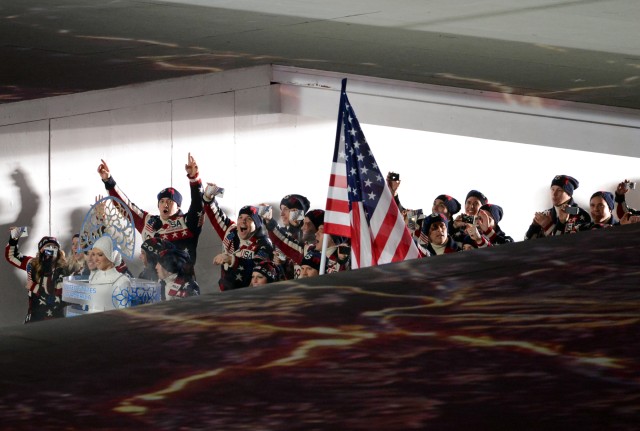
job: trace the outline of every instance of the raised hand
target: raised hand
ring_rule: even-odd
[[[615,192],[618,195],[622,195],[626,194],[629,190],[628,185],[628,180],[624,179],[626,180],[620,183],[619,183]]]
[[[102,201],[97,205],[95,207],[95,214],[98,220],[100,221],[104,220],[105,216],[106,201]],[[97,203],[103,199],[103,195],[97,195],[95,198],[95,202]]]
[[[102,180],[105,181],[109,179],[111,175],[107,163],[103,160],[101,158],[101,163],[98,167],[97,171],[101,177]]]
[[[192,157],[190,151],[188,154],[188,160],[186,165],[185,163],[185,169],[189,177],[194,178],[198,176],[199,174],[199,169],[194,157]]]
[[[272,207],[266,203],[260,203],[258,207],[259,209],[259,216],[266,222],[267,222],[273,218],[273,214]]]
[[[495,221],[493,221],[485,210],[479,210],[479,211],[477,219],[479,220],[479,226],[482,231],[485,232],[489,231],[489,229],[493,228],[495,224]]]
[[[215,183],[207,183],[207,184],[204,190],[204,200],[208,202],[211,202],[215,196],[218,189],[218,188]]]

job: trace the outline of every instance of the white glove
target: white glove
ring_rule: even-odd
[[[213,200],[213,199],[216,195],[219,189],[214,183],[207,183],[207,185],[204,191],[204,199],[209,202]]]
[[[11,238],[15,240],[19,239],[19,238],[24,236],[28,236],[27,227],[13,227],[10,231]]]
[[[259,207],[258,205],[259,211],[259,216],[263,218],[264,220],[268,221],[272,219],[273,218],[272,211],[272,206],[268,205],[260,205]]]

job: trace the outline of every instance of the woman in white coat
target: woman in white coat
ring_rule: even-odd
[[[96,266],[96,270],[92,272],[88,283],[95,289],[89,309],[90,312],[96,312],[129,307],[131,304],[131,282],[129,277],[125,274],[119,272],[115,267],[121,263],[121,256],[114,248],[113,240],[110,236],[106,235],[97,240],[94,244],[92,250],[92,256],[93,262]]]

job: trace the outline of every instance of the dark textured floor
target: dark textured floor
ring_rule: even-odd
[[[634,429],[640,421],[640,315],[639,266],[640,224],[401,263],[309,279],[306,283],[288,282],[184,300],[4,329],[0,339],[0,429],[129,429],[318,430],[322,429],[381,430],[437,429],[441,430]]]

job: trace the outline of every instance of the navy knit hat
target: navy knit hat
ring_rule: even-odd
[[[152,237],[154,238],[149,238],[142,243],[141,248],[149,254],[155,255],[159,255],[163,251],[169,249],[175,248],[174,244],[166,240],[156,237]]]
[[[502,207],[499,206],[494,204],[484,204],[486,205],[482,205],[480,209],[486,211],[491,214],[491,216],[494,220],[496,224],[500,222],[503,216],[503,211]]]
[[[579,184],[578,180],[570,176],[564,175],[558,175],[554,177],[551,183],[551,186],[557,186],[563,189],[569,196],[573,195],[574,190],[578,188]]]
[[[308,217],[311,222],[315,227],[317,229],[324,224],[324,210],[316,209],[315,210],[311,210],[306,213],[305,217]]]
[[[472,191],[469,191],[465,199],[465,203],[469,198],[470,197],[475,197],[480,201],[482,205],[484,205],[488,203],[488,199],[487,198],[484,194],[479,191],[475,190],[470,190]]]
[[[39,241],[38,246],[38,250],[40,250],[45,246],[48,244],[52,244],[59,248],[60,250],[60,245],[56,237],[49,236],[45,236]]]
[[[430,230],[430,226],[434,223],[439,222],[443,222],[448,229],[448,218],[443,214],[438,213],[434,213],[425,217],[422,223],[421,231],[427,236]]]
[[[180,207],[182,203],[182,197],[180,193],[175,189],[171,187],[170,188],[166,188],[160,191],[157,196],[157,200],[159,201],[164,198],[168,198],[172,200],[176,203],[178,207]]]
[[[269,283],[273,282],[278,281],[278,272],[274,264],[268,260],[264,260],[257,263],[253,268],[252,272],[257,272],[261,274],[266,277]]]
[[[319,271],[320,271],[321,256],[320,252],[312,249],[307,252],[304,256],[300,264],[300,266],[306,265],[311,267]]]
[[[602,197],[605,201],[609,207],[610,210],[613,211],[615,204],[615,200],[614,196],[611,192],[605,191],[598,191],[592,195],[590,199],[592,199],[595,197]]]
[[[449,195],[441,194],[435,198],[434,202],[435,204],[435,200],[441,200],[447,208],[450,218],[461,210],[461,205],[456,199]]]
[[[192,272],[190,255],[186,251],[175,248],[172,248],[161,251],[159,255],[158,262],[169,273],[182,275],[191,273]]]
[[[243,214],[249,215],[253,220],[255,225],[255,230],[257,231],[261,229],[262,225],[262,220],[260,216],[259,215],[259,211],[257,207],[249,205],[242,207],[239,212],[238,215],[239,216]]]
[[[280,203],[281,206],[284,206],[290,209],[295,209],[300,210],[305,214],[309,209],[310,204],[309,200],[305,197],[301,195],[297,194],[290,194],[283,197]]]

